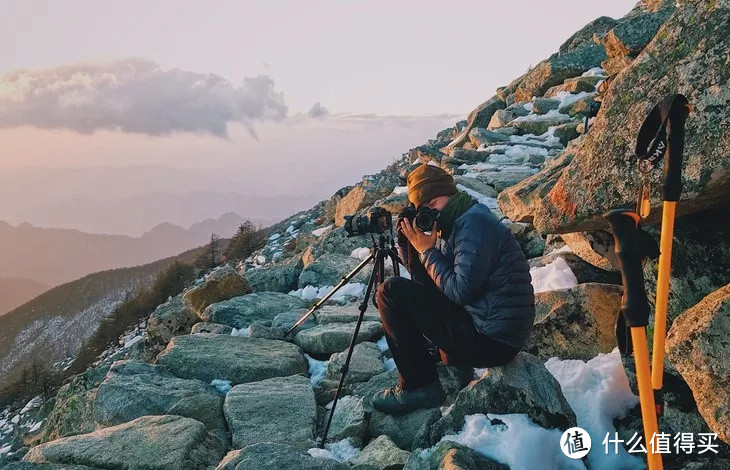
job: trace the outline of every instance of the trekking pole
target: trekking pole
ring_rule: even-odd
[[[617,209],[607,212],[604,216],[609,222],[614,238],[618,266],[622,276],[623,292],[620,314],[630,329],[630,335],[634,355],[645,441],[647,445],[647,462],[649,470],[661,470],[663,467],[661,454],[653,452],[653,446],[649,446],[658,432],[657,416],[655,409],[654,397],[651,386],[651,376],[646,331],[649,313],[649,306],[645,290],[639,243],[639,226],[640,216],[631,210]]]
[[[680,94],[667,97],[651,111],[642,125],[637,142],[636,153],[639,158],[649,161],[650,169],[664,157],[664,170],[662,194],[663,205],[658,268],[653,336],[651,377],[657,415],[662,416],[664,409],[664,400],[662,396],[668,300],[674,226],[676,205],[680,198],[682,187],[682,171],[685,123],[690,109],[687,98]]]

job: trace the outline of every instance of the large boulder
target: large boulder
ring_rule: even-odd
[[[230,390],[226,396],[224,406],[225,416],[232,434],[232,445],[237,448],[261,442],[275,442],[289,444],[305,449],[313,443],[317,409],[314,393],[310,381],[305,377],[298,374],[287,377],[277,377],[265,380],[237,385]]]
[[[363,382],[384,371],[384,368],[379,348],[373,342],[363,342],[355,346],[350,362],[345,382],[349,384],[357,382]],[[328,362],[325,380],[338,383],[341,377],[341,371],[346,359],[347,351],[333,354]]]
[[[298,279],[298,286],[302,288],[308,285],[317,286],[333,286],[340,282],[343,277],[349,273],[360,264],[360,260],[347,255],[337,254],[325,254],[317,258],[303,269]],[[354,282],[367,283],[372,270],[372,264],[361,270],[350,282]]]
[[[349,323],[330,323],[317,326],[298,332],[293,341],[306,352],[310,354],[331,354],[343,351],[348,348],[355,330],[356,322]],[[359,343],[365,341],[373,341],[382,334],[382,327],[379,322],[369,321],[363,321],[356,340]]]
[[[93,418],[93,407],[98,387],[103,381],[110,368],[109,364],[103,364],[96,367],[91,367],[84,372],[73,377],[57,391],[53,408],[47,418],[41,436],[41,442],[47,442],[64,437],[92,432],[98,429],[99,425]]]
[[[669,320],[668,324],[681,313],[693,306],[710,293],[724,286],[730,278],[730,227],[725,224],[718,224],[718,221],[727,220],[730,215],[727,211],[712,211],[679,218],[675,223],[667,313]],[[658,271],[658,259],[648,261],[644,266],[644,275],[649,301],[653,306],[656,296],[656,279]],[[651,227],[647,229],[656,241],[660,236],[658,228]]]
[[[730,344],[727,339],[730,334],[730,283],[709,295],[696,305],[679,316],[673,323],[666,340],[667,356],[691,388],[699,410],[709,426],[725,443],[730,443]]]
[[[590,132],[586,135],[579,148],[572,149],[573,156],[560,172],[550,167],[499,195],[500,209],[513,220],[532,219],[535,226],[543,233],[562,233],[605,228],[606,224],[601,215],[611,209],[634,204],[641,179],[638,174],[634,149],[639,128],[652,107],[672,93],[682,93],[688,98],[693,110],[687,120],[684,153],[683,190],[678,208],[678,215],[727,205],[730,181],[730,114],[725,112],[730,102],[729,86],[730,74],[726,59],[730,53],[730,37],[727,33],[730,22],[730,9],[726,2],[717,3],[692,0],[682,3],[653,39],[627,69],[616,77],[603,99],[601,109]],[[652,191],[652,210],[648,223],[657,222],[661,216],[659,191],[661,187],[662,171],[655,171],[650,176]]]
[[[158,355],[156,362],[169,370],[178,377],[201,380],[208,383],[215,379],[228,380],[235,384],[257,381],[274,377],[308,373],[308,363],[297,346],[281,341],[204,333],[200,334],[179,336],[173,339],[165,350]]]
[[[305,307],[305,302],[297,297],[279,292],[257,292],[236,297],[209,305],[200,316],[203,321],[223,324],[238,328],[244,328],[257,321],[271,321],[277,314]]]
[[[105,426],[110,426],[124,423],[146,415],[177,415],[195,419],[206,425],[207,429],[223,440],[227,440],[226,427],[222,409],[223,399],[210,384],[195,380],[180,379],[156,366],[137,361],[116,361],[111,367],[104,382],[99,386],[93,409],[94,417],[97,422]]]
[[[290,445],[272,442],[264,442],[250,445],[240,450],[230,452],[215,470],[248,470],[252,469],[261,470],[350,470],[348,465],[332,459],[318,458],[312,456],[302,450]]]
[[[669,7],[662,8],[658,11],[642,11],[642,9],[636,9],[620,20],[617,25],[605,34],[602,38],[602,42],[605,47],[608,60],[613,60],[614,64],[621,62],[630,63],[654,37],[657,32],[674,10],[672,3],[667,2]],[[622,69],[611,69],[612,75]]]
[[[281,263],[277,263],[270,266],[250,269],[245,272],[245,276],[251,286],[253,292],[269,291],[286,293],[297,288],[297,282],[303,266],[303,262],[301,256],[296,256]]]
[[[338,203],[335,212],[335,225],[339,227],[343,226],[345,222],[344,216],[356,214],[363,209],[369,206],[378,200],[389,195],[400,182],[397,174],[381,172],[381,174],[373,176],[364,176],[363,181],[354,186]]]
[[[246,294],[251,292],[251,288],[247,280],[229,265],[225,265],[210,273],[201,284],[186,291],[183,296],[183,300],[186,306],[192,311],[198,315],[202,315],[203,311],[211,304]]]
[[[463,428],[465,416],[478,413],[487,414],[526,414],[537,424],[545,428],[567,429],[576,425],[576,416],[562,393],[560,385],[545,367],[542,361],[535,356],[521,351],[513,360],[503,366],[488,368],[480,379],[473,381],[459,393],[453,405],[445,415],[431,427],[431,442],[438,442],[447,432],[457,432]]]
[[[177,416],[145,416],[124,424],[102,429],[92,433],[63,438],[34,447],[24,457],[24,462],[39,463],[47,462],[85,465],[96,468],[140,470],[195,469],[207,469],[215,466],[225,453],[223,443],[206,429],[205,425],[193,419]]]
[[[462,145],[468,141],[471,130],[476,127],[486,128],[495,112],[500,109],[504,109],[506,105],[503,99],[498,96],[493,96],[488,100],[481,104],[470,113],[467,119],[467,124],[457,136],[442,150],[450,154],[453,149],[464,146]]]
[[[387,435],[399,447],[403,449],[412,450],[421,447],[428,447],[430,426],[440,419],[442,415],[439,408],[432,408],[428,409],[421,409],[400,415],[390,415],[373,409],[368,426],[368,434],[371,438],[375,438],[380,435]]]
[[[361,454],[350,461],[354,465],[369,465],[378,470],[401,470],[412,454],[397,447],[388,436],[380,436],[373,440],[362,450]]]
[[[588,360],[601,353],[609,353],[615,346],[616,341],[614,329],[616,317],[620,309],[622,286],[593,283],[584,283],[571,288],[537,293],[535,297],[536,320],[524,350],[533,354],[544,360],[554,357],[565,359],[575,359]]]
[[[564,53],[555,54],[549,58],[541,62],[528,72],[515,91],[515,101],[529,101],[534,96],[541,96],[548,88],[562,83],[565,79],[577,76],[592,68],[600,66],[601,62],[606,59],[606,53],[603,45],[588,41]]]
[[[346,438],[350,438],[356,445],[360,445],[365,434],[368,423],[367,416],[363,404],[363,399],[351,395],[347,395],[342,397],[338,400],[334,415],[332,419],[328,435],[328,441],[339,441]],[[327,423],[331,410],[329,410],[324,417],[323,423]]]
[[[578,232],[562,234],[561,238],[575,254],[592,265],[605,270],[614,271],[618,271],[618,266],[614,248],[614,238],[610,231],[606,230],[598,230],[590,232]]]
[[[178,295],[158,306],[148,318],[147,329],[147,337],[152,345],[164,347],[170,340],[173,336],[189,332],[192,326],[199,320],[197,316],[183,300],[183,295]]]
[[[600,38],[604,36],[607,32],[617,24],[617,20],[606,16],[601,16],[586,25],[575,33],[562,44],[559,49],[560,53],[568,52],[585,43],[593,40],[594,36]]]
[[[508,467],[489,458],[470,448],[452,441],[442,441],[435,446],[427,453],[413,453],[402,470],[471,470],[475,469],[484,470],[506,470]]]

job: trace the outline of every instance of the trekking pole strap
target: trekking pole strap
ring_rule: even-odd
[[[682,189],[682,182],[681,177],[684,145],[685,125],[687,117],[691,108],[686,97],[680,93],[668,97],[654,107],[643,122],[638,135],[635,152],[639,160],[640,168],[651,170],[663,159],[665,160],[662,194],[662,201],[679,201]]]

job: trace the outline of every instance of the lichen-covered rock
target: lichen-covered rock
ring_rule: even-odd
[[[431,425],[441,418],[441,412],[439,408],[433,408],[429,409],[420,409],[401,415],[390,415],[374,410],[373,411],[368,424],[368,434],[370,438],[375,438],[380,435],[387,435],[399,448],[413,450],[419,447],[428,447],[429,435],[429,429]]]
[[[473,381],[459,393],[453,405],[447,413],[431,427],[431,443],[438,442],[447,432],[458,432],[464,425],[464,416],[479,413],[504,414],[525,413],[537,424],[546,428],[557,428],[565,430],[576,425],[576,416],[563,395],[560,385],[545,367],[542,361],[535,356],[521,351],[513,360],[503,366],[489,368],[480,379]]]
[[[199,320],[196,314],[183,301],[182,295],[179,295],[158,306],[148,318],[147,327],[147,337],[153,345],[159,346],[163,346],[167,344],[173,336],[188,333],[193,325]]]
[[[235,384],[263,380],[268,378],[298,374],[307,374],[308,364],[298,347],[288,342],[263,339],[202,333],[175,337],[164,351],[159,354],[156,362],[169,370],[178,377],[201,380],[207,384],[216,379],[228,380]]]
[[[349,384],[357,382],[363,382],[384,371],[384,367],[381,357],[381,353],[377,346],[371,342],[363,342],[355,346],[350,362],[348,371],[345,382]],[[325,379],[334,382],[339,382],[341,375],[341,369],[345,362],[347,354],[347,350],[332,355],[328,363]]]
[[[535,97],[532,101],[532,107],[533,113],[538,114],[545,114],[551,110],[554,110],[558,108],[560,104],[560,101],[556,99],[540,97]]]
[[[298,280],[298,286],[302,288],[309,285],[316,286],[335,286],[346,275],[359,265],[361,261],[348,255],[336,254],[324,254],[306,266],[302,271]],[[371,265],[361,270],[350,282],[354,282],[367,283],[372,270]]]
[[[401,470],[412,454],[397,447],[388,436],[380,436],[373,440],[362,450],[361,454],[350,461],[354,465],[370,465],[379,470]]]
[[[263,442],[247,446],[243,449],[230,452],[215,470],[338,470],[349,470],[349,465],[330,459],[316,458],[293,446],[281,443]]]
[[[198,469],[206,469],[214,466],[224,456],[224,446],[219,439],[207,431],[203,424],[195,420],[178,416],[144,416],[130,422],[96,431],[92,433],[63,438],[33,447],[24,458],[24,462],[39,463],[49,462],[86,465],[97,468],[111,468],[135,470]]]
[[[588,360],[601,353],[607,353],[614,349],[616,342],[614,326],[620,307],[623,287],[615,285],[592,283],[584,283],[571,288],[539,293],[535,295],[536,316],[532,331],[524,350],[533,354],[544,360],[554,357],[562,359],[575,359]]]
[[[389,195],[400,182],[397,174],[384,171],[377,175],[371,175],[363,177],[363,181],[354,186],[338,203],[335,212],[335,225],[339,227],[343,226],[345,221],[344,216],[356,214],[376,201]]]
[[[691,388],[699,410],[709,426],[724,441],[730,444],[730,344],[728,340],[730,333],[730,284],[709,295],[696,305],[679,316],[672,325],[666,340],[666,348],[669,359],[677,368]]]
[[[680,214],[726,205],[730,176],[730,161],[729,114],[725,112],[730,102],[730,69],[727,65],[727,58],[730,53],[730,8],[726,2],[709,2],[691,0],[682,3],[641,53],[626,70],[617,76],[603,98],[602,107],[591,130],[586,135],[579,148],[571,150],[574,156],[559,172],[554,168],[546,169],[501,194],[499,198],[501,210],[513,220],[531,220],[542,233],[561,233],[606,228],[606,221],[601,217],[607,210],[634,204],[640,181],[637,171],[634,149],[639,128],[652,107],[672,93],[684,93],[692,107],[686,125],[683,174],[683,190],[678,208]],[[647,223],[656,223],[661,216],[659,192],[663,175],[661,171],[651,173],[652,210]],[[527,210],[516,203],[521,198]]]
[[[355,445],[360,446],[366,431],[368,424],[367,417],[363,405],[363,399],[351,395],[347,395],[340,398],[337,403],[329,431],[328,436],[328,441],[339,441],[346,438],[351,438]],[[324,417],[323,423],[327,423],[330,412],[329,410]]]
[[[278,314],[296,309],[304,308],[305,304],[300,298],[279,292],[257,292],[236,297],[209,305],[200,316],[204,321],[223,324],[238,328],[244,328],[257,321],[271,321]]]
[[[359,307],[359,303],[349,303],[344,305],[324,305],[315,311],[317,322],[321,325],[332,323],[347,323],[357,321],[360,314]],[[380,316],[377,310],[368,305],[363,318],[366,321],[380,321]]]
[[[183,301],[188,308],[196,314],[200,316],[207,307],[211,304],[246,294],[251,292],[251,288],[247,280],[234,269],[227,265],[217,269],[208,275],[203,283],[186,291],[183,296]]]
[[[303,266],[302,258],[297,256],[281,263],[277,263],[271,266],[263,267],[254,269],[250,269],[245,272],[245,276],[251,286],[253,292],[258,292],[269,291],[286,293],[297,288],[297,282]]]
[[[494,143],[504,142],[509,141],[509,137],[503,134],[491,131],[484,128],[476,127],[469,132],[469,140],[476,149],[482,145],[488,145]]]
[[[195,419],[205,424],[208,430],[216,435],[223,441],[227,441],[226,428],[222,410],[223,398],[209,384],[196,380],[180,379],[156,366],[137,361],[117,361],[112,365],[106,378],[99,387],[96,395],[93,409],[94,419],[105,427],[124,423],[146,415],[177,415]]]
[[[606,53],[603,46],[588,41],[565,53],[556,54],[541,62],[528,72],[515,91],[515,100],[520,101],[528,101],[534,96],[540,96],[550,87],[560,84],[567,78],[575,77],[592,68],[600,66],[601,62],[606,59]]]
[[[403,470],[470,470],[474,469],[485,470],[505,470],[509,468],[485,456],[470,448],[452,441],[442,441],[432,448],[426,455],[422,456],[418,453],[414,452],[405,465]]]
[[[599,268],[610,271],[618,271],[618,266],[616,256],[614,250],[614,238],[610,231],[606,230],[598,230],[590,232],[578,232],[562,234],[561,238],[570,248],[572,252],[587,262]]]
[[[286,377],[277,377],[265,380],[237,385],[230,390],[226,396],[224,406],[224,413],[232,434],[232,443],[234,447],[241,448],[260,442],[275,442],[288,444],[305,449],[313,445],[314,429],[316,418],[316,403],[311,384],[305,376],[293,375]]]
[[[503,99],[498,96],[494,96],[481,104],[470,113],[467,119],[467,124],[463,129],[448,145],[443,151],[450,154],[452,150],[458,147],[462,147],[464,143],[468,141],[469,134],[474,127],[486,128],[495,112],[500,109],[504,109],[506,106]]]
[[[93,418],[93,405],[97,391],[97,387],[102,383],[109,369],[109,364],[102,365],[88,369],[84,372],[73,377],[59,389],[56,395],[53,409],[46,420],[41,437],[41,442],[47,442],[60,438],[95,431],[99,426]]]
[[[343,351],[348,347],[354,333],[356,322],[349,323],[329,323],[301,331],[294,338],[295,343],[299,346],[306,352],[310,354],[331,354]],[[357,337],[357,342],[371,341],[382,335],[382,327],[379,322],[363,321]]]
[[[204,333],[223,334],[230,335],[233,329],[231,326],[217,323],[203,322],[199,322],[194,324],[190,332],[191,334]]]

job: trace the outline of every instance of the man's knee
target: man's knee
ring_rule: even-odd
[[[405,278],[397,276],[394,276],[387,279],[378,287],[377,294],[377,304],[382,313],[384,307],[391,307],[397,304],[406,294],[408,288],[411,281]]]

